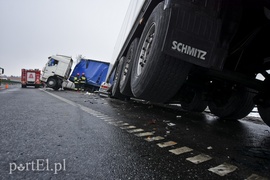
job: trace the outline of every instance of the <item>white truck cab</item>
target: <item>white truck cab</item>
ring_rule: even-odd
[[[54,55],[47,58],[49,59],[42,71],[41,81],[45,83],[46,83],[47,87],[54,88],[52,89],[57,90],[61,87],[64,80],[67,80],[70,74],[73,63],[72,57],[68,56],[60,55]]]

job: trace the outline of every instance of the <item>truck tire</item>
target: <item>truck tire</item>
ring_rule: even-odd
[[[134,59],[133,64],[131,79],[131,88],[133,95],[137,98],[148,100],[154,102],[161,103],[167,101],[175,95],[185,81],[190,70],[191,64],[172,57],[168,56],[162,52],[163,42],[166,35],[170,14],[168,10],[164,10],[164,3],[160,3],[153,11],[148,20],[146,24],[139,42],[137,51]]]
[[[270,127],[270,107],[266,107],[258,105],[258,111],[263,121]]]
[[[121,75],[120,84],[120,92],[125,95],[130,97],[133,96],[131,89],[131,74],[133,62],[136,52],[138,44],[139,39],[137,38],[135,38],[131,44],[128,51],[124,62],[122,71]]]
[[[240,119],[245,117],[251,112],[255,105],[254,104],[253,99],[255,95],[255,94],[250,91],[249,89],[245,88],[241,88],[238,90],[233,92],[231,96],[227,99],[226,103],[221,104],[217,104],[215,101],[209,102],[209,108],[211,112],[212,113],[217,116],[221,118],[228,119]]]
[[[114,80],[112,88],[112,97],[118,98],[120,99],[124,98],[124,95],[121,94],[119,84],[120,86],[120,77],[122,72],[123,66],[124,60],[125,62],[125,57],[122,57],[119,62],[115,73]]]
[[[181,101],[181,106],[184,110],[198,112],[202,112],[206,109],[207,105],[207,102],[202,100],[203,99],[202,96],[203,96],[202,93],[203,93],[202,90],[198,89],[188,89],[189,91],[187,96],[188,96],[182,103]]]
[[[59,88],[58,87],[57,79],[53,77],[50,77],[47,81],[47,87],[55,89],[55,88]]]

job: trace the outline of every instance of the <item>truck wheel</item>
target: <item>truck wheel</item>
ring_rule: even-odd
[[[249,89],[245,88],[241,88],[237,90],[235,90],[231,93],[229,97],[226,97],[226,93],[220,93],[220,97],[224,96],[223,97],[223,101],[218,98],[209,103],[209,108],[211,112],[212,113],[217,116],[221,118],[228,119],[240,119],[245,117],[251,112],[255,105],[254,104],[253,99],[255,95],[255,94],[249,91]]]
[[[112,97],[119,98],[124,98],[124,95],[121,94],[119,84],[120,86],[120,77],[122,72],[123,66],[124,60],[125,62],[125,57],[122,57],[119,62],[117,67],[114,79],[112,90]]]
[[[57,80],[56,78],[50,77],[47,82],[47,86],[50,88],[54,88],[53,89],[57,87],[58,87]]]
[[[120,92],[125,95],[129,96],[133,96],[131,89],[131,85],[130,87],[131,81],[131,74],[133,61],[135,56],[138,44],[139,39],[137,38],[135,39],[134,39],[130,46],[126,57],[124,62],[122,71],[121,76],[120,85]]]
[[[143,31],[142,35],[140,39],[134,60],[133,65],[131,79],[131,88],[132,92],[135,97],[159,103],[167,101],[175,95],[185,81],[191,67],[191,64],[185,62],[166,55],[162,51],[163,43],[166,33],[170,15],[168,11],[163,9],[163,4],[165,3],[160,3],[154,10],[150,16]]]
[[[197,112],[202,112],[206,109],[207,105],[207,102],[202,100],[202,90],[198,89],[191,89],[189,88],[187,89],[188,93],[186,94],[186,98],[181,103],[181,107],[185,110]]]
[[[258,110],[258,111],[263,121],[269,126],[270,126],[270,107],[264,107],[259,105],[257,106]]]

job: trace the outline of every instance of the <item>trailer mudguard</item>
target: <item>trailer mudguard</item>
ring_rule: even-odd
[[[238,16],[232,18],[232,14],[225,13],[225,8],[230,7],[230,3],[225,3],[221,0],[195,0],[197,1],[189,0],[172,0],[172,4],[170,9],[171,13],[170,21],[167,33],[164,42],[163,51],[167,54],[199,66],[220,70],[223,68],[224,62],[227,55],[228,44],[236,29],[227,29],[228,23],[230,28],[238,23],[234,23]],[[224,37],[225,32],[228,36]],[[234,9],[232,13],[237,12]],[[226,23],[226,27],[222,26]]]

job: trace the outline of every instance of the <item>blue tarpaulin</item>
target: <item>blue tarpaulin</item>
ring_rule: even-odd
[[[99,87],[103,81],[104,82],[106,79],[106,78],[109,66],[109,63],[105,62],[98,61],[94,60],[86,59],[81,59],[81,60],[75,67],[69,79],[70,81],[74,82],[74,78],[78,72],[81,76],[84,72],[87,79],[87,81],[86,85],[90,85],[92,86]]]

